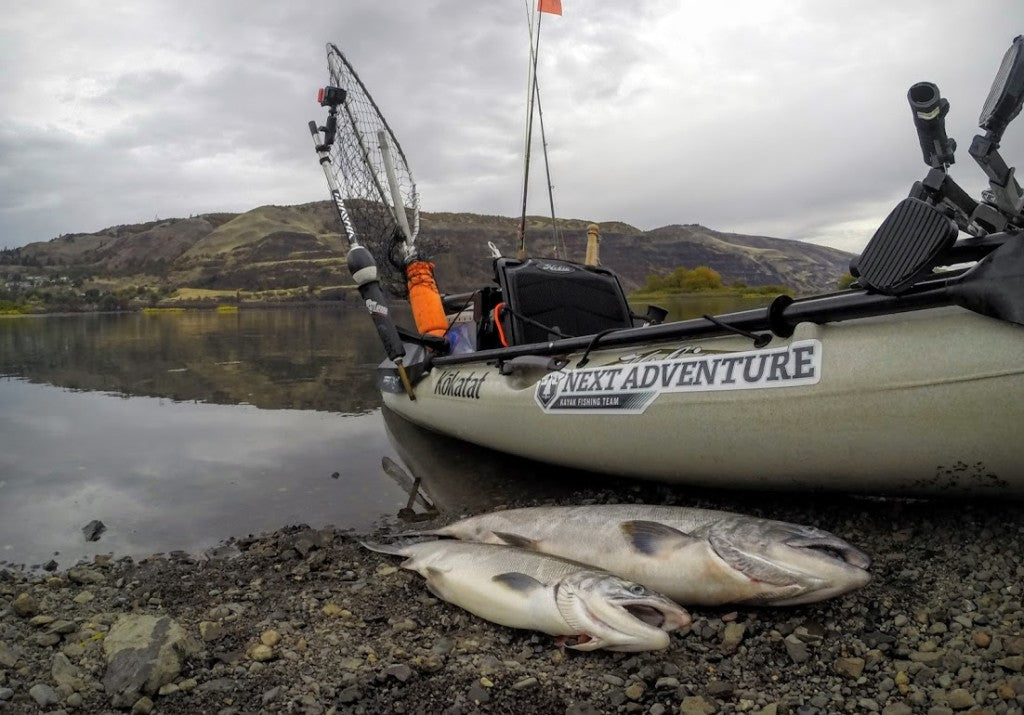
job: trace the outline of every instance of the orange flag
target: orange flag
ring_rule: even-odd
[[[538,8],[540,12],[544,12],[554,14],[561,16],[562,14],[561,0],[539,0]]]

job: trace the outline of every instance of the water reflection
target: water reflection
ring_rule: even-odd
[[[310,409],[359,414],[379,406],[379,397],[368,374],[383,355],[372,324],[361,311],[325,309],[292,310],[245,310],[224,314],[208,311],[193,311],[179,314],[83,315],[0,320],[0,373],[69,388],[228,404],[249,404],[266,408]]]
[[[544,464],[500,453],[428,431],[383,408],[383,420],[391,445],[410,474],[405,478],[391,476],[392,481],[400,486],[408,496],[406,507],[413,511],[405,519],[418,522],[417,514],[431,510],[449,516],[477,513],[508,504],[512,500],[531,499],[540,502],[568,497],[582,489],[609,488],[622,481],[611,477]]]
[[[364,530],[405,503],[404,491],[378,474],[382,454],[395,456],[383,434],[380,412],[346,416],[322,412],[172,402],[153,398],[125,398],[99,393],[81,393],[4,378],[0,388],[0,561],[34,564],[47,562],[57,551],[62,565],[95,553],[142,555],[175,549],[197,552],[226,538],[275,529],[288,524],[335,525]],[[86,543],[80,529],[95,518],[108,527],[99,542]]]

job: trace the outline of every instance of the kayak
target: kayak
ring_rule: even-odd
[[[1024,401],[1024,327],[953,306],[823,324],[799,323],[790,338],[776,338],[760,349],[738,335],[625,346],[592,352],[581,368],[582,350],[557,359],[514,358],[500,364],[492,359],[433,366],[416,384],[414,401],[404,393],[391,362],[382,363],[377,375],[385,406],[421,427],[503,452],[568,467],[688,485],[755,489],[834,490],[873,493],[1024,493]]]
[[[317,94],[328,120],[308,125],[349,248],[347,265],[387,356],[375,375],[386,408],[429,430],[496,450],[555,465],[676,484],[748,489],[835,490],[870,493],[1024,495],[1024,191],[999,152],[1002,135],[1024,105],[1024,35],[1008,48],[978,120],[981,129],[968,150],[990,182],[976,201],[948,175],[957,144],[944,131],[950,104],[930,81],[913,84],[907,94],[927,173],[892,210],[850,266],[852,285],[846,290],[795,299],[780,294],[766,308],[665,323],[665,312],[652,305],[644,316],[634,315],[617,275],[600,265],[598,225],[589,226],[585,262],[526,254],[525,202],[514,259],[490,243],[494,282],[462,295],[441,295],[427,251],[416,244],[420,199],[403,151],[364,85],[336,46],[327,46],[331,83]],[[416,330],[400,327],[392,318],[384,287],[408,297]]]

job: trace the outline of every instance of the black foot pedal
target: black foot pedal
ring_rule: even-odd
[[[904,292],[930,272],[957,239],[958,229],[954,221],[930,204],[915,198],[907,198],[900,202],[891,212],[870,240],[860,257],[851,264],[851,272],[863,287],[887,295],[897,295]]]

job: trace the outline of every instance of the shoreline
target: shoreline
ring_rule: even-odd
[[[331,528],[286,527],[267,534],[231,540],[202,559],[179,553],[134,561],[103,556],[56,573],[0,570],[0,713],[49,712],[217,713],[227,715],[252,712],[349,713],[408,712],[439,713],[506,712],[700,714],[746,712],[767,715],[810,715],[846,712],[1015,715],[1024,712],[1024,506],[1018,503],[847,499],[775,495],[739,508],[733,498],[711,496],[692,506],[729,509],[819,526],[861,547],[873,556],[872,581],[862,589],[830,601],[789,608],[722,607],[690,609],[695,623],[674,635],[667,651],[629,653],[561,651],[547,635],[496,626],[431,596],[418,575],[399,569],[399,559],[365,551],[350,533]],[[117,692],[118,673],[103,651],[129,623],[183,636],[171,649],[179,663],[137,691]],[[577,494],[574,503],[629,501],[680,503],[680,493],[643,486]],[[135,644],[150,655],[160,651],[151,631]]]

